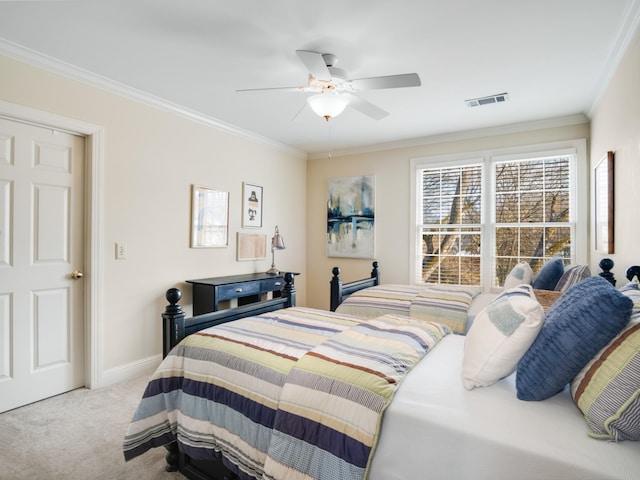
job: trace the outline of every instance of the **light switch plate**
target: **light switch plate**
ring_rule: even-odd
[[[127,257],[127,251],[126,244],[124,243],[116,242],[115,247],[116,248],[115,257],[117,259],[126,259]]]

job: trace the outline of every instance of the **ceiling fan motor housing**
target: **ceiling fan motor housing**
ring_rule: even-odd
[[[332,67],[336,65],[338,61],[337,57],[333,54],[327,53],[321,55],[327,67]]]

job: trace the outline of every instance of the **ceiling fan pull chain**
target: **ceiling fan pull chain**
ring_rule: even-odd
[[[332,130],[331,123],[333,122],[327,122],[328,127],[329,131],[329,148],[328,159],[331,160],[332,158],[332,153],[331,155],[332,149]]]

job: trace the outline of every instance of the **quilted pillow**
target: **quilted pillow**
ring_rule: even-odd
[[[532,282],[534,289],[553,290],[562,276],[564,271],[564,267],[562,259],[558,257],[554,257],[542,266],[535,277]]]
[[[589,265],[570,265],[564,269],[564,272],[554,288],[555,291],[565,292],[568,288],[592,275],[588,266]]]
[[[413,301],[410,308],[410,316],[419,320],[439,322],[447,326],[454,332],[460,334],[464,334],[466,330],[467,317],[467,311],[472,300],[479,292],[479,288],[466,286],[438,284],[440,285],[428,285]]]
[[[516,378],[517,397],[522,400],[544,400],[560,392],[600,350],[618,334],[629,320],[633,304],[630,298],[617,290],[604,278],[597,276],[587,279],[573,286],[557,300],[546,314],[543,326],[538,336],[518,364]]]
[[[478,387],[491,385],[514,372],[520,359],[532,344],[542,327],[544,316],[543,309],[536,299],[531,286],[524,284],[503,292],[498,296],[476,316],[465,340],[462,374],[463,385],[469,390]]]
[[[595,438],[618,441],[623,440],[640,440],[640,292],[636,283],[622,289],[623,294],[633,300],[632,318],[626,328],[591,360],[574,379],[571,384],[571,393],[575,403],[585,417],[589,430],[589,435]]]
[[[518,286],[522,284],[531,284],[533,274],[530,265],[526,262],[520,262],[514,267],[506,278],[504,284],[504,289],[507,290]]]

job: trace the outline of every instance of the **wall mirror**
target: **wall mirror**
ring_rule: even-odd
[[[614,253],[614,152],[610,151],[596,164],[594,171],[594,188],[595,216],[594,220],[595,236],[595,250],[601,253],[611,254]]]

